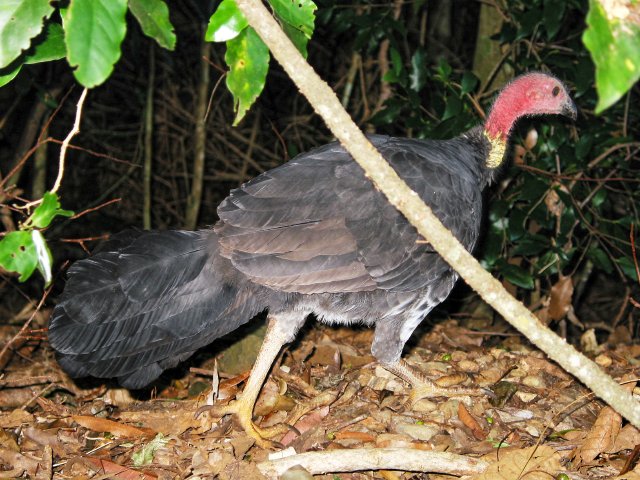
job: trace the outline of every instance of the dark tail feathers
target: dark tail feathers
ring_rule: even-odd
[[[265,307],[251,304],[251,296],[242,294],[242,285],[231,275],[225,259],[219,256],[217,236],[211,229],[194,232],[182,231],[149,232],[127,231],[116,236],[96,255],[75,263],[69,270],[69,278],[60,302],[54,310],[49,328],[50,343],[57,352],[60,364],[72,376],[116,377],[126,388],[141,388],[154,380],[166,369],[174,366],[214,340],[236,329]]]

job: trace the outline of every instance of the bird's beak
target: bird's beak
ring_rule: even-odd
[[[570,118],[575,121],[577,117],[577,109],[575,104],[569,97],[563,105],[562,104],[561,114]]]

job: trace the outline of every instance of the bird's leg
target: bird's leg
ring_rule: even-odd
[[[402,359],[389,363],[383,363],[382,366],[387,370],[406,381],[412,385],[412,390],[409,396],[408,402],[412,407],[420,400],[424,398],[440,397],[473,396],[485,395],[484,391],[478,388],[439,387]]]
[[[289,314],[277,315],[269,315],[267,331],[264,340],[244,389],[240,396],[235,400],[226,405],[207,407],[201,410],[212,410],[213,416],[223,416],[229,414],[233,414],[248,435],[256,440],[257,444],[265,449],[273,444],[265,439],[284,432],[288,429],[283,425],[268,429],[262,429],[253,424],[253,409],[263,384],[273,364],[283,345],[293,340],[296,333],[306,316],[301,317],[298,311],[295,321]]]

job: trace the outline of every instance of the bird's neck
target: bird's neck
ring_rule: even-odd
[[[526,105],[523,104],[522,98],[511,85],[506,87],[497,99],[492,108],[484,126],[484,134],[488,140],[491,146],[489,154],[486,161],[486,166],[493,169],[501,165],[504,160],[507,147],[508,138],[513,127],[518,118],[524,115]]]

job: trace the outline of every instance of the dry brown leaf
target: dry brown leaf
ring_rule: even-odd
[[[36,460],[23,455],[19,453],[0,446],[0,464],[2,464],[3,468],[1,472],[2,478],[20,478],[25,472],[29,478],[33,478],[38,470],[39,468],[39,464]]]
[[[640,432],[637,428],[630,424],[624,426],[615,440],[614,444],[609,452],[615,453],[624,450],[632,450],[635,446],[640,444]]]
[[[487,435],[484,431],[481,426],[478,422],[471,414],[467,409],[462,402],[458,402],[458,418],[462,421],[464,425],[471,429],[473,434],[476,439],[480,440],[484,440]]]
[[[341,362],[341,357],[339,349],[334,345],[325,344],[317,346],[312,356],[308,360],[309,365],[316,365],[331,366],[336,368],[340,368]]]
[[[296,403],[292,398],[284,395],[287,391],[286,382],[282,381],[276,381],[273,379],[268,379],[262,389],[254,407],[254,415],[259,416],[265,416],[273,412],[281,410],[290,411],[295,407]]]
[[[43,397],[39,397],[35,400],[42,409],[46,414],[59,417],[65,417],[71,415],[71,409],[65,405],[61,405]]]
[[[59,456],[62,456],[68,453],[68,449],[64,448],[72,445],[62,442],[58,436],[58,429],[42,430],[32,426],[29,426],[23,430],[22,434],[23,436],[23,441],[22,445],[24,450],[27,441],[33,442],[39,446],[45,446],[53,449],[54,453]]]
[[[564,205],[555,189],[550,189],[545,197],[544,202],[548,210],[552,215],[556,217],[560,217],[564,208]]]
[[[551,320],[557,321],[562,319],[572,306],[572,298],[574,289],[572,277],[568,276],[561,276],[559,280],[552,286],[550,294],[550,301],[548,309],[548,313]]]
[[[471,477],[471,480],[548,480],[555,477],[557,473],[561,470],[561,455],[549,446],[534,446],[528,448],[508,451],[500,450],[500,461],[492,463],[486,471],[479,475]],[[483,459],[486,460],[495,460],[497,453],[492,453]]]
[[[305,416],[294,424],[295,429],[302,434],[319,424],[329,413],[329,405],[320,408]],[[292,430],[287,432],[280,442],[281,443],[286,446],[292,442],[299,436]]]
[[[248,462],[244,460],[240,460],[227,464],[218,477],[222,480],[238,480],[242,479],[253,480],[266,480],[254,462]]]
[[[88,416],[76,415],[72,417],[75,422],[84,427],[96,432],[109,432],[115,436],[140,438],[138,437],[149,438],[155,437],[159,433],[148,428],[139,428],[117,422],[103,418]]]
[[[635,471],[631,471],[616,477],[610,480],[640,480],[640,474]]]
[[[610,451],[621,428],[622,417],[611,408],[607,406],[602,408],[594,424],[588,433],[584,443],[575,451],[575,458],[578,465],[591,463],[600,453]]]
[[[445,375],[438,378],[433,382],[439,387],[445,388],[459,385],[463,383],[468,379],[468,375],[465,373],[455,373],[453,374]]]
[[[207,475],[213,477],[218,476],[223,469],[229,464],[236,461],[233,455],[223,450],[215,450],[212,452],[208,452],[204,449],[199,449],[194,454],[192,458],[192,471],[193,475],[207,477]]]
[[[15,428],[20,426],[24,424],[31,424],[35,423],[35,417],[30,413],[25,410],[20,408],[13,410],[7,414],[4,412],[0,412],[0,428]]]
[[[527,372],[538,373],[541,371],[545,373],[559,378],[563,380],[572,380],[572,377],[555,364],[544,358],[540,358],[528,355],[522,358],[521,363]]]
[[[195,434],[203,433],[211,429],[212,421],[211,416],[205,413],[195,418],[195,413],[197,409],[195,402],[181,402],[176,406],[156,410],[121,412],[118,416],[119,420],[131,423],[142,424],[147,428],[156,432],[159,432],[166,436],[173,435],[179,435],[192,428]]]
[[[155,474],[142,472],[122,465],[117,464],[109,460],[96,457],[81,457],[85,462],[91,465],[94,470],[101,474],[109,475],[109,478],[114,478],[126,480],[155,480],[158,478]]]
[[[8,433],[3,429],[0,429],[0,443],[5,449],[10,450],[15,452],[19,452],[20,448],[17,443],[13,436]]]
[[[352,431],[346,430],[348,431],[335,432],[335,439],[340,440],[348,439],[357,440],[364,443],[370,442],[374,442],[376,439],[376,437],[370,433],[358,431]]]

